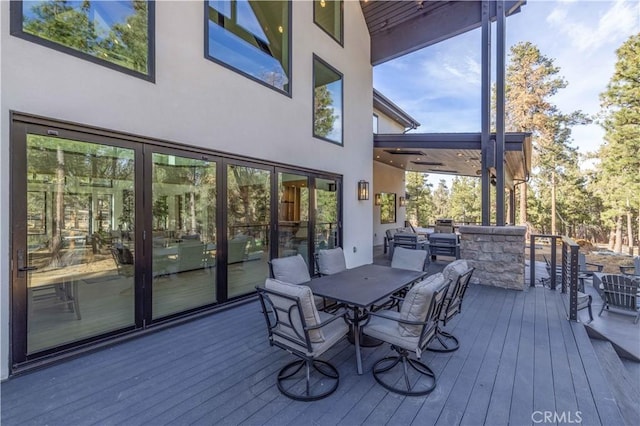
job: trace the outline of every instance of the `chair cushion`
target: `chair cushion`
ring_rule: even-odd
[[[423,271],[425,262],[427,255],[427,251],[423,250],[414,250],[401,247],[397,247],[394,252],[391,264],[391,267],[394,268],[418,271]]]
[[[424,280],[414,285],[412,289],[407,294],[402,304],[399,317],[403,320],[424,322],[426,318],[433,294],[438,290],[447,282],[442,273],[429,276]],[[423,326],[399,323],[398,324],[399,331],[401,336],[419,336]]]
[[[331,275],[342,271],[346,269],[346,264],[344,254],[342,248],[338,247],[339,248],[320,250],[318,252],[318,267],[320,274],[325,275]]]
[[[267,289],[282,293],[290,296],[297,297],[300,301],[302,312],[301,314],[304,319],[307,326],[314,326],[320,324],[320,317],[315,305],[312,291],[308,286],[292,284],[273,279],[266,279],[265,286]],[[324,337],[321,329],[309,330],[309,337],[312,343],[320,343],[324,341]],[[272,300],[275,306],[288,310],[291,304],[289,300],[282,298],[274,298]],[[304,331],[302,325],[296,315],[292,315],[293,326],[301,336],[304,336]],[[299,338],[294,331],[283,327],[281,331],[294,337]]]
[[[447,297],[451,296],[455,287],[455,284],[459,276],[470,270],[466,260],[462,259],[454,261],[450,263],[443,269],[442,273],[444,276],[445,280],[451,280],[451,284],[447,293]]]
[[[299,253],[298,255],[274,259],[271,260],[274,278],[280,281],[293,284],[302,284],[311,280],[307,265],[303,258]]]

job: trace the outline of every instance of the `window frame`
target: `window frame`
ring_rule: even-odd
[[[341,146],[344,146],[344,113],[345,109],[344,104],[344,74],[332,66],[314,53],[313,55],[312,68],[312,85],[311,89],[312,93],[312,106],[311,110],[312,116],[312,136],[317,139],[318,139]],[[316,78],[315,66],[316,60],[331,71],[339,75],[342,84],[340,97],[341,107],[341,111],[340,118],[341,124],[340,141],[336,141],[326,137],[316,134],[315,129],[315,100]]]
[[[292,64],[293,57],[292,50],[292,36],[293,32],[292,9],[292,0],[287,0],[288,14],[288,20],[287,24],[289,33],[287,42],[288,56],[287,72],[288,82],[288,90],[283,90],[260,79],[234,66],[214,57],[209,54],[209,35],[208,26],[209,22],[208,9],[209,0],[205,0],[203,3],[204,10],[203,14],[204,36],[204,58],[221,66],[229,70],[239,74],[268,88],[292,98],[293,75]]]
[[[314,22],[321,30],[327,34],[341,46],[344,47],[344,0],[327,0],[332,2],[339,1],[340,5],[340,37],[339,39],[327,29],[320,24],[317,20],[316,12],[316,8],[315,6],[318,0],[313,0],[313,18]]]
[[[146,74],[117,64],[53,41],[38,36],[24,31],[23,26],[23,0],[10,1],[10,35],[75,57],[147,81],[155,84],[155,1],[151,0],[146,0],[148,17],[147,28],[147,59],[148,71]]]

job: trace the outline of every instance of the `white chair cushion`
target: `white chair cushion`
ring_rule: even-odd
[[[291,284],[273,279],[267,279],[265,283],[265,288],[291,296],[299,298],[302,311],[302,315],[307,326],[314,326],[321,323],[320,317],[315,305],[312,291],[308,286]],[[309,330],[309,337],[312,343],[317,343],[324,342],[324,336],[321,329]],[[288,309],[292,303],[288,299],[273,297],[272,302],[278,307]],[[304,331],[302,325],[295,314],[292,316],[293,326],[301,336],[304,336]],[[281,331],[294,337],[299,338],[293,330],[283,327]]]
[[[299,253],[298,255],[274,259],[271,260],[272,268],[275,279],[284,282],[294,284],[300,284],[308,282],[311,280],[307,265],[303,258]]]
[[[394,268],[418,271],[423,271],[425,262],[427,255],[427,251],[423,250],[413,250],[402,247],[398,247],[394,250],[391,267]]]
[[[451,284],[446,297],[450,297],[454,289],[458,277],[468,271],[469,267],[466,260],[462,259],[454,261],[450,263],[443,269],[442,273],[446,281],[447,280],[451,280]]]
[[[344,320],[338,319],[327,324],[322,329],[325,341],[317,343],[312,342],[312,350],[310,351],[305,347],[291,342],[279,336],[275,335],[274,340],[288,346],[292,347],[309,356],[315,357],[319,356],[332,347],[341,339],[346,335],[349,330],[348,326]],[[325,312],[319,312],[320,317],[323,322],[328,320],[334,316]]]
[[[338,248],[321,250],[318,251],[318,268],[321,275],[331,275],[342,271],[346,269],[346,263],[343,251],[341,247]]]
[[[428,277],[424,280],[414,285],[412,289],[407,294],[402,304],[400,312],[400,317],[402,320],[423,322],[426,318],[433,294],[438,290],[447,282],[442,273],[439,273]],[[415,325],[398,323],[399,332],[401,336],[419,336],[422,329],[422,325]]]

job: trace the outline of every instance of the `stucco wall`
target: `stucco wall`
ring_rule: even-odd
[[[373,180],[371,156],[372,77],[369,34],[358,2],[345,2],[344,47],[337,43],[313,23],[313,3],[295,1],[292,8],[292,98],[281,94],[204,58],[202,2],[156,2],[156,83],[151,83],[9,35],[9,2],[0,2],[1,82],[0,137],[0,204],[10,207],[9,180],[9,111],[12,110],[150,137],[331,172],[343,174],[343,240],[349,268],[372,261],[372,201],[357,201],[356,186],[360,179]],[[314,53],[344,74],[344,147],[312,138],[312,57]],[[0,291],[1,327],[0,378],[8,374],[9,243],[9,207],[0,210]]]

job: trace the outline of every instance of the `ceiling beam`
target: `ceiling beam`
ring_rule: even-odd
[[[390,28],[386,31],[378,32],[371,37],[371,62],[373,66],[407,54],[479,27],[481,27],[482,1],[451,1],[446,3],[446,7],[439,7],[430,13],[417,16],[416,18]],[[526,1],[520,0],[504,2],[507,16],[518,12],[520,7]],[[491,19],[495,21],[495,3],[491,2]]]

